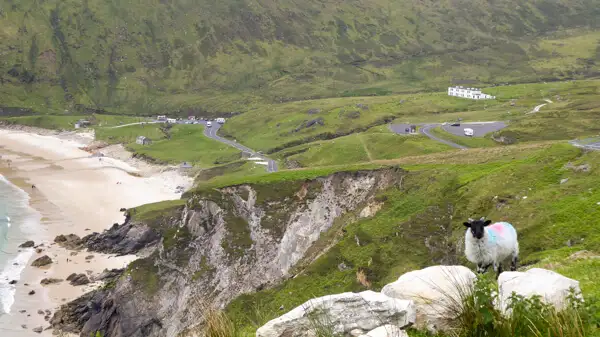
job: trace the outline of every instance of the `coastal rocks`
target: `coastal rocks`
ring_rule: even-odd
[[[12,280],[8,283],[11,285],[13,285],[17,284],[18,281],[16,280]]]
[[[66,279],[71,282],[70,283],[71,285],[76,286],[85,285],[90,283],[90,281],[86,274],[72,274]]]
[[[92,260],[94,257],[94,255],[89,255],[85,257],[85,260]]]
[[[28,293],[29,296],[30,294],[30,296],[35,294],[35,292],[36,291],[32,290]]]
[[[319,325],[326,321],[328,326],[332,326],[333,334],[347,334],[354,330],[370,331],[384,324],[392,324],[400,328],[412,325],[415,321],[415,310],[413,302],[395,299],[382,294],[371,291],[365,291],[360,293],[345,293],[317,298],[308,301],[282,316],[270,321],[256,331],[256,337],[277,337],[292,336],[296,337],[309,336],[314,336]]]
[[[74,234],[70,234],[68,235],[59,235],[55,237],[54,242],[67,249],[73,250],[80,249],[83,243],[83,242],[80,237]]]
[[[62,279],[52,278],[45,278],[41,280],[40,284],[45,285],[55,284],[63,282],[63,280]]]
[[[33,261],[31,265],[35,267],[41,267],[46,266],[53,263],[52,259],[49,256],[45,255]]]
[[[136,225],[127,222],[122,225],[117,225],[102,233],[93,233],[81,239],[86,243],[84,245],[91,251],[101,252],[111,254],[124,255],[137,253],[139,250],[155,244],[159,242],[161,238],[160,234],[155,230],[145,225]]]
[[[110,269],[112,270],[105,269],[102,273],[92,279],[95,281],[102,281],[111,280],[116,278],[120,276],[124,271],[124,269]]]
[[[34,332],[40,334],[43,332],[43,328],[44,327],[41,326],[37,327],[31,330]]]
[[[533,268],[525,272],[504,272],[498,277],[500,307],[502,311],[507,312],[509,304],[509,300],[513,292],[524,297],[540,296],[542,301],[546,303],[554,306],[559,310],[563,309],[567,303],[568,297],[572,294],[577,296],[581,296],[581,291],[578,281],[571,279],[553,271],[539,268]]]
[[[19,248],[33,248],[35,246],[35,242],[30,240],[31,241],[27,241],[20,245],[19,244]]]
[[[448,312],[454,310],[453,306],[461,301],[462,296],[471,292],[476,276],[471,270],[463,266],[434,266],[410,272],[401,275],[398,280],[383,287],[381,293],[394,298],[415,301],[417,313],[416,324],[417,328],[425,328],[431,332],[442,331],[450,327],[444,317],[453,316]]]

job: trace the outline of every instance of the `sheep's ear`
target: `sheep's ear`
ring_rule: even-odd
[[[484,222],[484,226],[486,226],[490,225],[492,221],[491,220],[487,220]]]
[[[466,227],[471,227],[471,223],[467,222],[463,222],[463,225]]]

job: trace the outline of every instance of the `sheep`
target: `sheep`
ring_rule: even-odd
[[[464,226],[468,228],[465,234],[465,255],[469,261],[476,264],[478,274],[485,273],[492,264],[493,266],[497,279],[502,271],[502,262],[506,260],[509,256],[512,256],[510,270],[515,271],[517,267],[519,248],[516,231],[512,225],[506,222],[498,222],[491,225],[491,220],[487,220],[483,217],[479,220],[474,220],[469,217],[468,222],[463,222]]]

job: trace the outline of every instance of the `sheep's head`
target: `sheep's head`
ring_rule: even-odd
[[[463,222],[464,226],[470,228],[470,230],[473,236],[477,239],[482,239],[484,235],[485,230],[483,229],[487,226],[491,224],[491,220],[485,220],[485,217],[482,217],[482,218],[478,220],[474,220],[470,218],[469,217],[468,222]]]

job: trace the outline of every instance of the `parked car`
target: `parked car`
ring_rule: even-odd
[[[474,134],[474,130],[470,128],[465,128],[464,131],[465,136],[471,136],[471,138]]]
[[[454,122],[450,125],[453,126],[460,126],[460,122]]]
[[[212,127],[212,122],[210,121],[208,121],[206,125],[208,126],[206,127]]]

